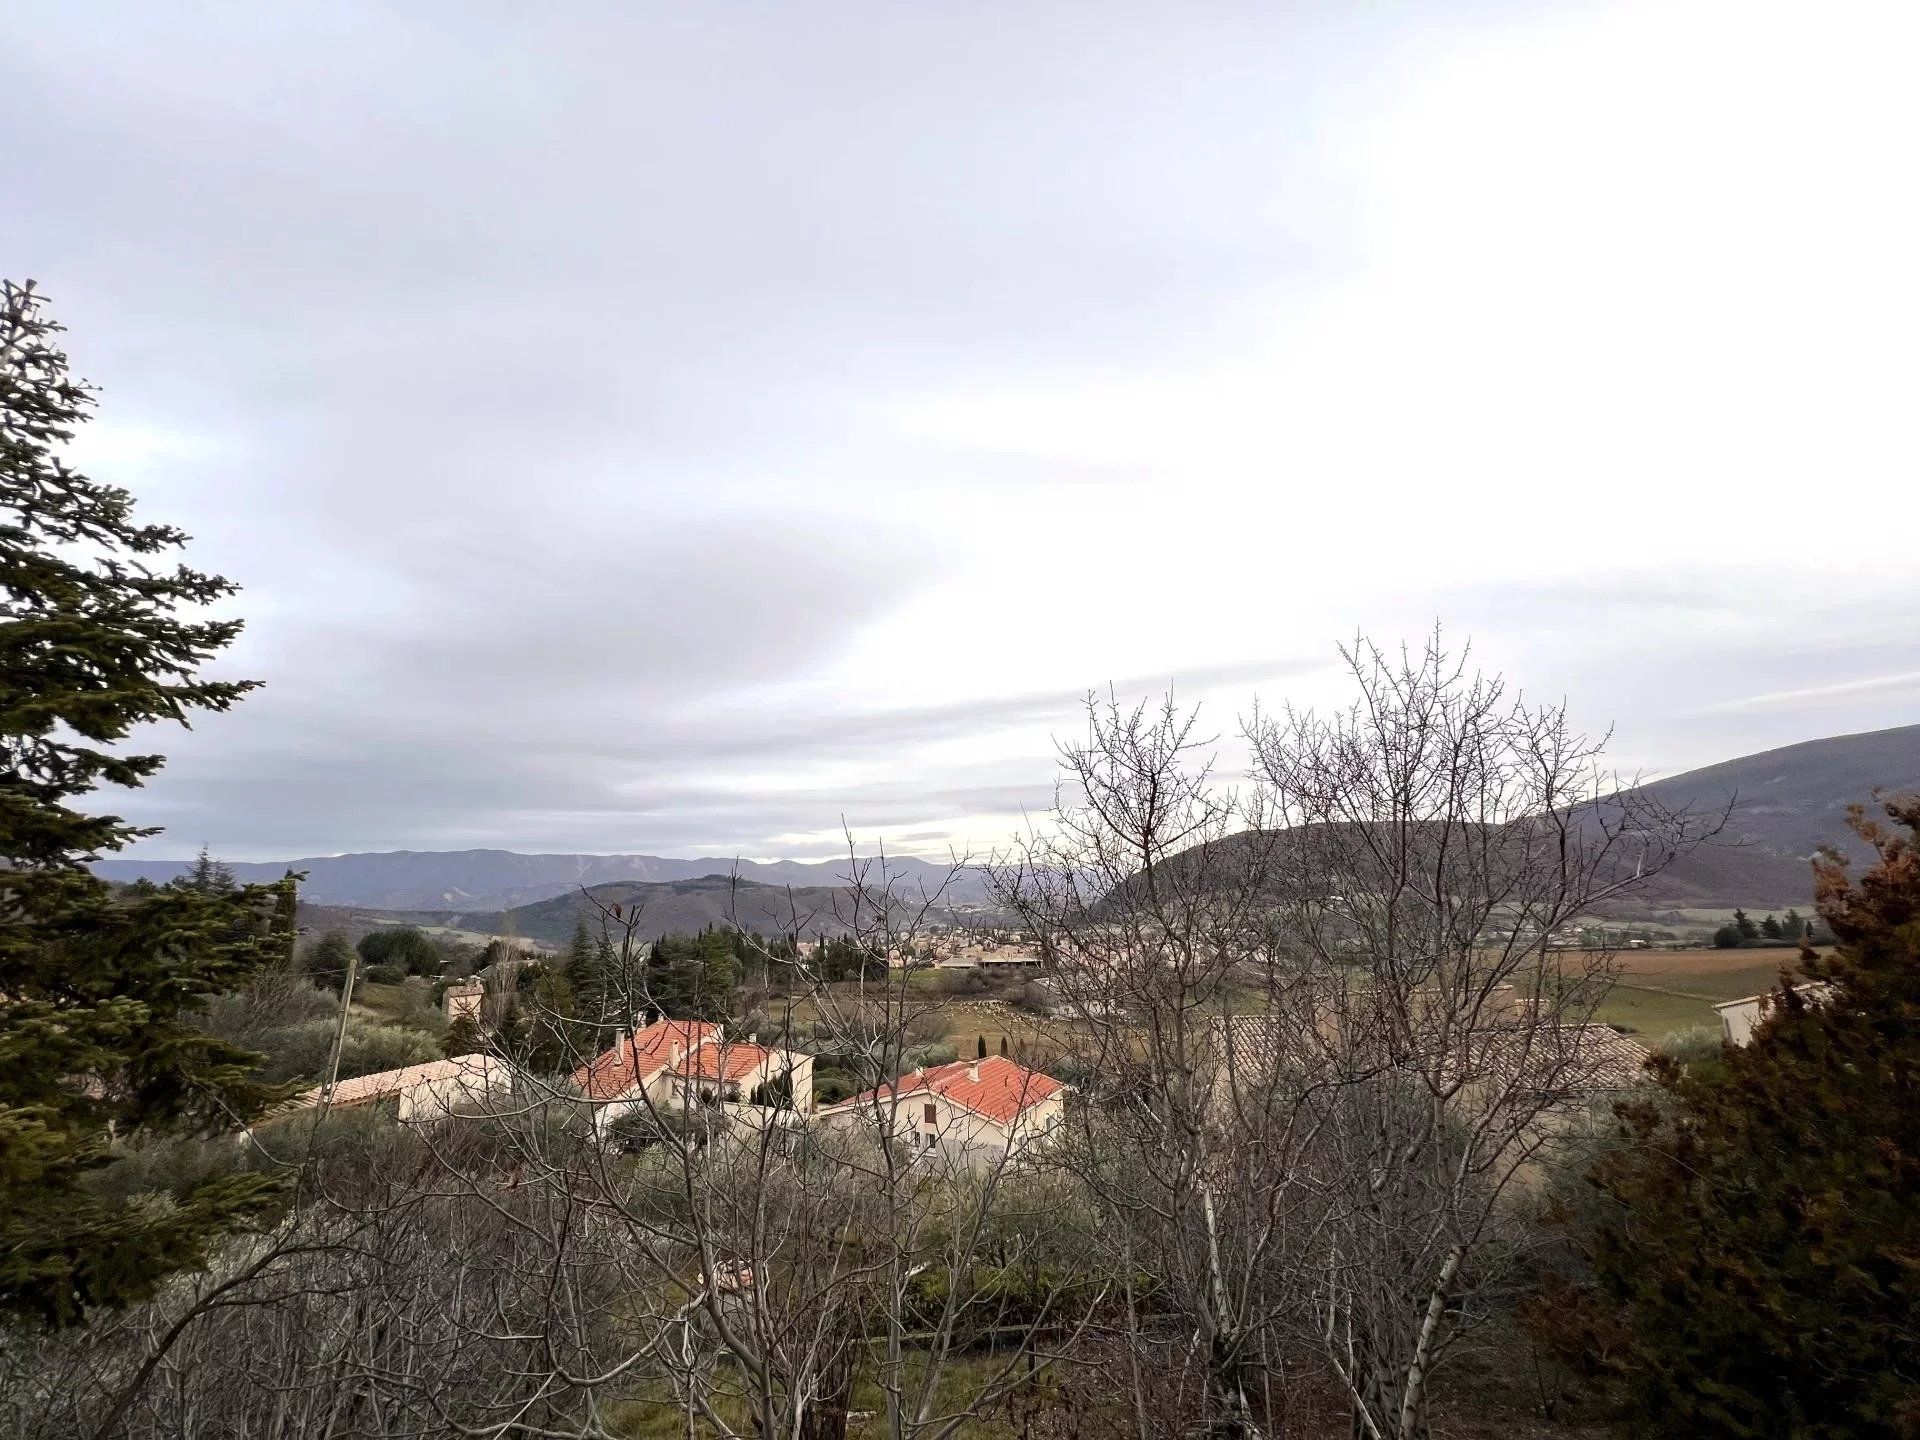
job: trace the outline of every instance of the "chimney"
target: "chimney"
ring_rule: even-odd
[[[969,1064],[967,1073],[969,1081],[976,1083],[980,1081],[980,1069],[979,1062],[976,1060]]]
[[[669,1069],[675,1069],[679,1067],[682,1057],[681,1044],[676,1040],[669,1043]]]

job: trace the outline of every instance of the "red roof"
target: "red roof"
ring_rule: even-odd
[[[709,1022],[660,1020],[633,1034],[572,1074],[573,1083],[588,1100],[610,1100],[640,1088],[674,1061],[718,1039],[719,1027]]]
[[[765,1047],[749,1043],[735,1043],[729,1045],[713,1044],[691,1051],[671,1073],[681,1077],[708,1080],[738,1081],[763,1064],[774,1052]]]
[[[890,1084],[857,1095],[831,1108],[836,1110],[930,1093],[1006,1127],[1024,1111],[1062,1092],[1067,1087],[1051,1077],[1002,1056],[990,1056],[975,1062],[959,1061],[902,1075]]]

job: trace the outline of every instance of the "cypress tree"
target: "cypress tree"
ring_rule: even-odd
[[[240,621],[193,618],[194,609],[235,593],[232,582],[163,561],[187,539],[177,528],[135,522],[129,494],[74,472],[60,452],[94,405],[92,390],[74,379],[34,285],[0,284],[0,674],[0,973],[0,1290],[0,1314],[57,1324],[75,1320],[88,1305],[125,1303],[151,1294],[168,1272],[201,1263],[214,1239],[272,1207],[278,1184],[265,1176],[227,1176],[182,1186],[168,1205],[110,1203],[87,1184],[91,1174],[113,1163],[115,1140],[188,1127],[211,1131],[256,1113],[277,1094],[252,1080],[255,1058],[196,1029],[195,1010],[206,997],[235,988],[274,956],[269,934],[273,887],[221,888],[209,857],[207,885],[117,895],[86,868],[90,859],[152,832],[69,804],[101,784],[136,786],[162,766],[163,756],[114,751],[136,725],[228,710],[253,684],[200,678],[200,668],[235,639]]]
[[[289,869],[275,887],[274,909],[269,924],[269,933],[276,961],[293,966],[298,938],[297,911],[297,884],[305,876]]]

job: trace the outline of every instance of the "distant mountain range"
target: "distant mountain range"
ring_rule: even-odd
[[[732,926],[773,936],[793,931],[805,936],[848,934],[855,919],[869,920],[872,912],[857,913],[855,892],[846,886],[779,886],[716,875],[668,882],[614,882],[573,891],[504,912],[430,912],[410,917],[417,923],[486,934],[512,933],[556,946],[566,943],[582,919],[596,935],[611,908],[619,906],[621,920],[611,922],[616,934],[621,921],[632,921],[637,938],[651,939],[669,933],[692,934],[707,928]]]
[[[308,875],[301,889],[302,900],[313,905],[404,911],[503,911],[588,888],[623,882],[665,883],[732,874],[761,885],[815,888],[850,884],[852,871],[848,860],[763,862],[712,857],[688,859],[644,855],[526,854],[494,849],[378,852],[266,862],[228,863],[236,878],[248,882],[276,880],[290,868]],[[886,865],[896,893],[910,900],[924,887],[931,892],[948,879],[949,866],[919,859],[889,857]],[[106,859],[94,866],[101,877],[124,884],[143,877],[159,885],[188,871],[192,862]],[[986,881],[977,869],[962,870],[945,892],[948,904],[978,903],[986,898]],[[869,872],[868,885],[878,887],[878,870]]]
[[[600,898],[646,902],[648,931],[696,929],[729,922],[729,909],[747,926],[769,932],[788,929],[788,911],[830,913],[833,891],[851,881],[849,861],[740,861],[643,855],[537,855],[484,849],[448,852],[386,852],[231,865],[241,880],[276,880],[288,867],[308,873],[301,898],[314,906],[412,913],[424,922],[489,933],[504,928],[507,909],[521,935],[558,941],[570,933],[588,887]],[[1724,833],[1647,881],[1629,902],[1634,910],[1744,907],[1761,910],[1807,905],[1812,895],[1808,859],[1822,843],[1856,853],[1845,825],[1847,805],[1869,801],[1874,790],[1920,792],[1920,725],[1798,743],[1651,782],[1637,791],[1665,806],[1713,812],[1733,803]],[[947,879],[947,866],[908,857],[888,861],[896,895],[909,902]],[[103,877],[124,883],[143,877],[160,884],[188,870],[190,862],[108,859],[95,866]],[[946,888],[946,905],[980,904],[988,898],[985,876],[967,868]],[[730,894],[729,875],[744,883]]]

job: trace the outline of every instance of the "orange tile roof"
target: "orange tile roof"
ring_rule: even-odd
[[[736,1043],[731,1045],[713,1044],[691,1051],[671,1073],[681,1077],[708,1080],[738,1081],[757,1068],[775,1052],[767,1048],[749,1043]]]
[[[676,1060],[675,1046],[683,1056],[719,1039],[719,1027],[709,1022],[660,1020],[629,1036],[573,1073],[572,1082],[588,1100],[610,1100],[638,1089]]]
[[[1067,1089],[1063,1083],[1000,1055],[974,1061],[959,1061],[902,1075],[890,1084],[859,1094],[830,1108],[836,1111],[885,1100],[903,1099],[929,1092],[1004,1126],[1012,1124],[1023,1111]],[[972,1078],[976,1065],[978,1078]]]

